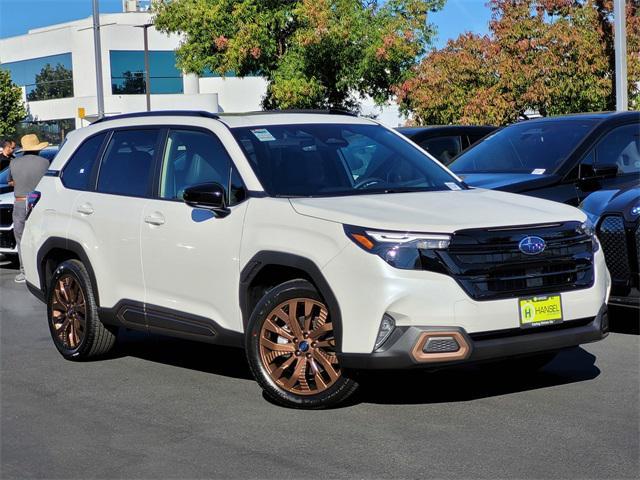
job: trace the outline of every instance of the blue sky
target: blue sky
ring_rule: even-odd
[[[30,29],[87,17],[91,15],[92,0],[0,0],[0,37],[7,37],[25,33]],[[447,0],[445,7],[442,11],[431,15],[430,21],[438,26],[438,37],[434,45],[439,48],[443,46],[448,39],[457,37],[461,32],[470,31],[478,33],[486,33],[491,11],[485,6],[486,0]],[[101,13],[121,12],[122,0],[100,0]]]

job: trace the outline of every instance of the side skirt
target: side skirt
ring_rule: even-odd
[[[224,328],[211,319],[158,306],[146,304],[132,300],[122,299],[113,308],[98,308],[100,319],[106,325],[118,326],[162,335],[215,344],[236,347],[244,347],[244,334]]]

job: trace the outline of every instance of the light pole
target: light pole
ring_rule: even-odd
[[[627,76],[626,39],[626,23],[625,0],[614,0],[614,36],[615,58],[615,79],[616,111],[626,111],[628,107]]]
[[[138,25],[137,28],[143,28],[144,38],[144,46],[145,80],[146,106],[147,111],[151,111],[150,82],[150,73],[149,58],[148,35],[148,28],[155,26],[151,22],[150,24]]]
[[[100,29],[99,4],[99,0],[93,0],[93,28],[94,46],[96,81],[97,114],[99,120],[104,117],[104,94],[102,72],[102,59],[101,52]]]

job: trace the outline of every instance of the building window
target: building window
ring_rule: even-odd
[[[112,94],[145,94],[145,64],[143,51],[110,51]],[[174,66],[176,62],[175,51],[149,51],[149,58],[151,94],[176,94],[183,93],[182,72]]]
[[[72,118],[68,119],[64,119],[44,121],[33,121],[20,123],[17,127],[16,138],[20,138],[21,136],[32,133],[36,133],[40,140],[47,141],[53,145],[61,144],[69,132],[75,129],[75,119]]]
[[[10,72],[13,82],[19,86],[25,87],[27,100],[32,101],[74,97],[73,84],[72,53],[56,55],[0,64],[1,68]]]

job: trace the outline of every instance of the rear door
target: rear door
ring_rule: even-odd
[[[140,241],[140,231],[143,208],[152,191],[155,157],[161,136],[159,128],[143,127],[113,131],[107,143],[98,169],[95,190],[82,192],[74,202],[70,227],[83,231],[76,237],[81,238],[96,274],[101,307],[111,307],[124,299],[130,304],[139,304],[141,309],[144,301],[144,280],[142,272]],[[138,315],[139,322],[144,323],[143,315]],[[69,238],[76,236],[73,232],[69,232]]]
[[[146,311],[149,328],[163,333],[213,338],[220,327],[240,331],[242,327],[239,308],[239,254],[243,223],[248,202],[244,202],[242,183],[223,144],[213,131],[176,126],[167,131],[159,177],[156,197],[146,202],[140,219],[142,258],[146,290]],[[194,208],[183,202],[183,193],[188,186],[215,182],[225,187],[230,213],[222,216],[210,210]]]

